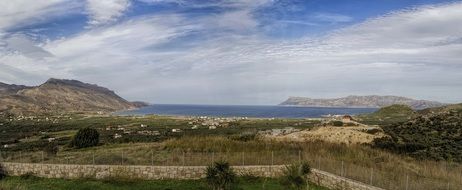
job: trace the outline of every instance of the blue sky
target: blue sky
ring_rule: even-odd
[[[229,104],[277,104],[289,96],[324,97],[339,97],[349,95],[396,95],[450,102],[462,102],[462,74],[462,10],[462,1],[410,0],[383,0],[377,1],[355,0],[299,0],[287,1],[265,0],[99,0],[76,1],[72,0],[51,0],[32,3],[28,0],[0,1],[0,82],[37,85],[51,77],[76,79],[105,86],[114,90],[127,99],[147,101],[157,103]]]

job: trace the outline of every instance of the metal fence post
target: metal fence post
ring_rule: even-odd
[[[245,164],[244,152],[242,152],[242,166],[246,165]]]
[[[183,150],[183,156],[182,163],[183,161],[183,166],[185,166],[185,152]]]
[[[409,184],[409,176],[410,175],[406,174],[406,190],[408,190]]]
[[[271,166],[275,165],[274,164],[274,153],[272,150],[271,155]]]
[[[92,155],[92,162],[94,166],[95,164],[95,152],[93,150]]]
[[[341,166],[341,170],[340,174],[343,178],[344,176],[344,162],[342,159]]]
[[[370,179],[370,185],[374,184],[373,183],[373,168],[371,168]]]
[[[155,165],[154,164],[154,157],[153,159],[154,155],[154,151],[151,151],[151,166]]]
[[[121,158],[121,165],[125,164],[124,163],[124,152],[122,149]]]
[[[298,162],[302,163],[302,152],[300,149],[298,152]]]
[[[318,169],[321,170],[321,166],[320,161],[320,159],[321,161],[320,156],[318,156]]]
[[[44,162],[44,151],[41,151],[41,160],[43,164]]]

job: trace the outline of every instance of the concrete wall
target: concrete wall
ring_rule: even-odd
[[[26,174],[30,174],[41,177],[50,178],[94,178],[98,179],[111,178],[127,178],[153,180],[162,179],[199,179],[205,177],[206,166],[145,166],[113,165],[77,165],[55,164],[14,163],[7,162],[0,163],[4,171],[9,175],[14,176],[18,176]],[[380,188],[373,187],[368,185],[325,172],[314,169],[312,173],[309,177],[311,182],[333,189],[358,190],[380,190]],[[285,167],[280,164],[275,166],[232,166],[236,173],[240,175],[249,174],[262,177],[277,177],[282,175]]]

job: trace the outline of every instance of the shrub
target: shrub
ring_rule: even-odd
[[[234,135],[230,136],[229,139],[237,141],[241,141],[245,142],[253,140],[255,140],[256,136],[256,133],[241,133],[243,134]]]
[[[382,132],[382,130],[374,128],[375,129],[368,129],[367,128],[366,133],[371,134],[376,134],[380,132]]]
[[[307,182],[306,178],[311,172],[311,167],[306,163],[298,163],[294,164],[288,165],[284,171],[282,178],[282,183],[291,187],[292,188],[302,189],[302,187],[306,186]]]
[[[82,148],[90,147],[98,145],[99,141],[99,134],[97,130],[96,129],[88,128],[82,128],[84,129],[80,129],[74,137],[71,142],[71,147]]]
[[[21,178],[19,179],[25,180],[34,178],[38,178],[31,172],[28,172],[19,176]]]
[[[47,155],[48,156],[56,156],[57,153],[59,149],[58,145],[55,143],[48,143],[47,146],[45,146],[43,150]]]
[[[339,127],[343,126],[343,122],[341,121],[333,121],[332,124],[334,126]]]
[[[229,163],[225,162],[216,162],[212,165],[207,167],[206,174],[206,180],[212,189],[217,190],[224,190],[231,189],[233,186],[236,180],[236,175],[230,166]]]
[[[0,163],[0,180],[6,177],[6,171],[4,170],[2,165]]]
[[[257,176],[256,176],[250,172],[246,171],[248,172],[243,172],[239,174],[241,180],[247,182],[257,182],[261,181],[262,178]]]

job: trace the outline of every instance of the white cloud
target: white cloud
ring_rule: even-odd
[[[92,26],[97,26],[115,22],[118,18],[122,16],[124,12],[128,9],[130,5],[130,1],[128,0],[87,0],[87,10],[89,17],[89,19],[88,23]]]
[[[251,22],[244,24],[232,19],[227,22],[235,25],[210,26],[214,19],[226,20],[228,12],[191,19],[187,15],[173,14],[140,17],[113,25],[95,28],[72,37],[49,42],[41,47],[55,56],[38,61],[20,54],[0,55],[0,70],[7,67],[9,71],[21,71],[16,79],[11,75],[0,75],[0,80],[17,81],[29,81],[33,79],[50,77],[73,78],[103,85],[113,89],[129,99],[139,99],[159,103],[190,103],[275,104],[289,96],[333,97],[354,94],[391,94],[446,101],[461,101],[460,96],[462,92],[462,55],[462,2],[446,5],[396,12],[345,28],[320,38],[308,38],[284,41],[267,38],[256,32],[252,35],[242,35],[209,29],[216,27],[226,27],[241,24],[244,29],[254,27],[255,23]],[[183,47],[177,40],[184,37],[191,41],[187,47]],[[191,33],[201,36],[200,40],[189,39]],[[245,11],[239,14],[245,19]],[[25,80],[20,76],[28,76]]]
[[[48,52],[44,50],[40,47],[38,46],[31,40],[26,36],[22,34],[13,34],[6,38],[4,42],[6,47],[5,52],[8,51],[17,51],[21,53],[25,56],[38,59],[41,59],[45,57],[50,57],[53,55]]]
[[[54,17],[65,14],[69,14],[72,10],[76,8],[78,3],[72,2],[68,0],[57,0],[35,1],[31,2],[30,0],[17,0],[11,1],[5,0],[0,2],[0,32],[11,28],[12,27],[17,27],[37,22],[41,22]]]

